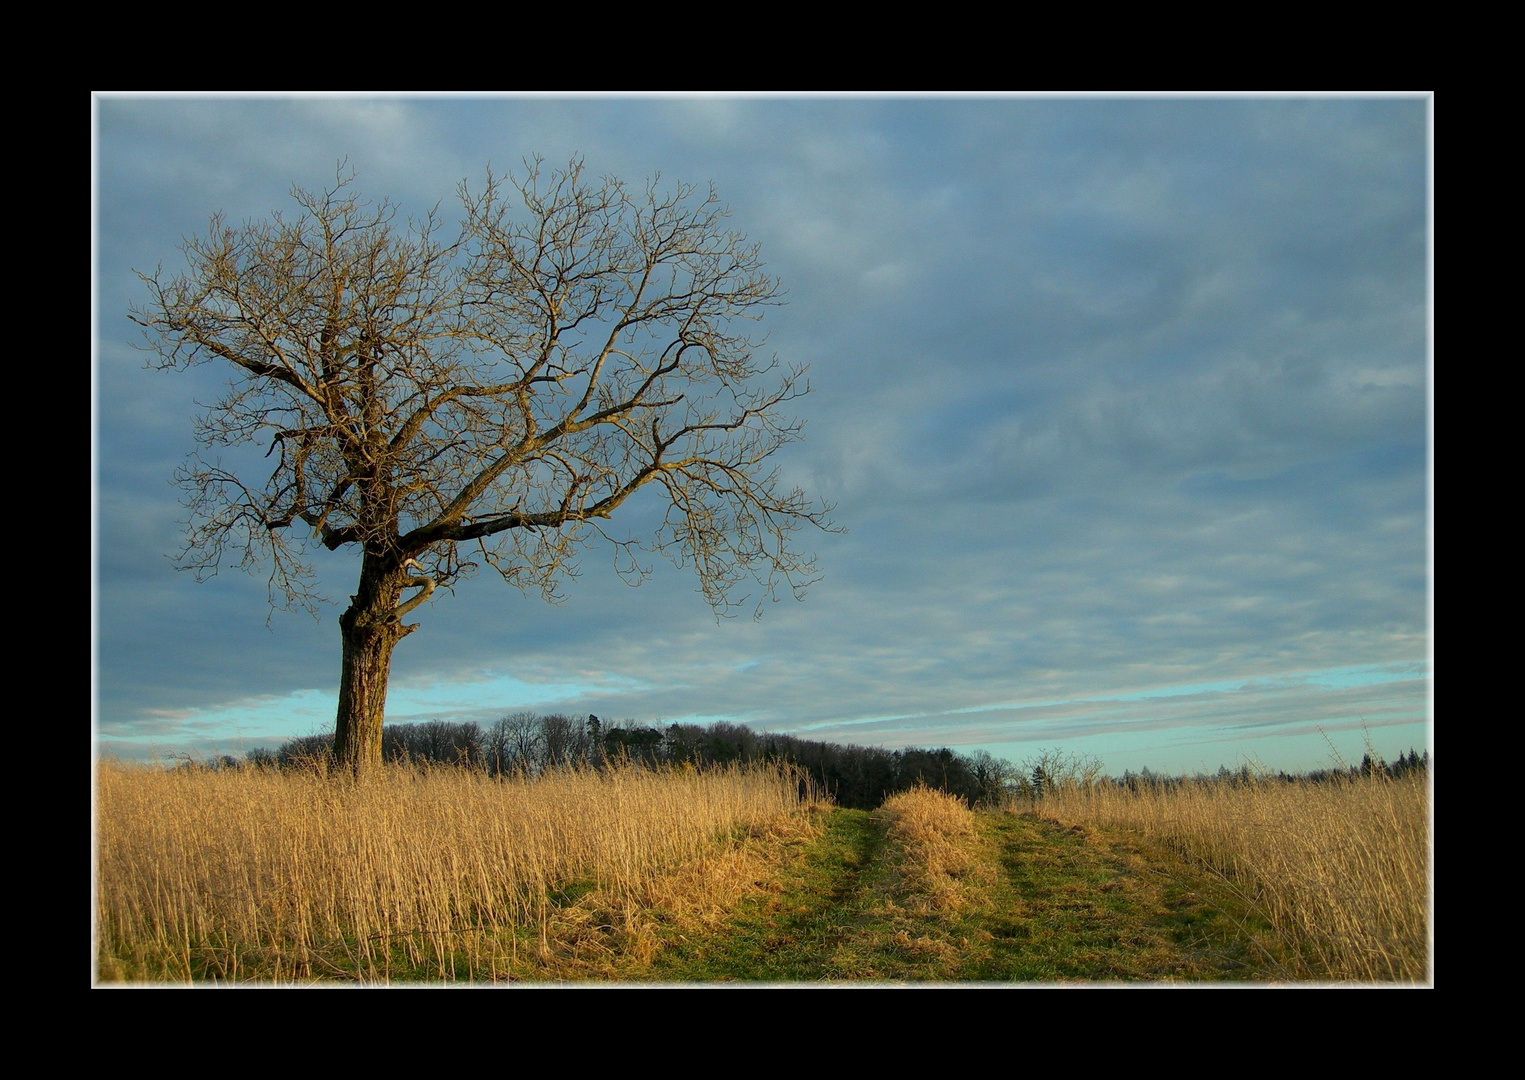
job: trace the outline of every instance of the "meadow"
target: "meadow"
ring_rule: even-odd
[[[1105,780],[1059,783],[1000,808],[971,809],[966,800],[923,786],[889,796],[876,812],[833,807],[789,766],[607,766],[491,776],[479,769],[397,764],[362,782],[328,776],[320,769],[146,767],[102,764],[96,778],[95,980],[106,983],[263,983],[855,981],[1102,982],[1263,981],[1433,982],[1428,772],[1308,781],[1223,779],[1128,785]]]
[[[1109,782],[1059,785],[1036,803],[1037,812],[1060,823],[1123,830],[1162,844],[1233,888],[1283,940],[1292,977],[1385,982],[1425,980],[1432,948],[1429,900],[1431,879],[1429,774],[1427,769],[1396,778],[1378,774],[1319,781],[1246,778],[1131,786]]]
[[[604,939],[604,948],[643,949],[642,912],[663,903],[675,872],[685,868],[683,903],[701,909],[724,884],[726,862],[749,836],[802,823],[811,800],[791,769],[560,769],[535,777],[492,777],[466,768],[393,765],[364,782],[325,776],[321,770],[154,768],[106,764],[97,771],[96,949],[98,977],[107,980],[403,981],[506,978],[577,938]]]

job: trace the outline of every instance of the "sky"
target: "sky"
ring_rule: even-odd
[[[490,721],[522,709],[656,725],[723,720],[831,742],[982,750],[1020,762],[1049,747],[1100,758],[1109,771],[1215,771],[1219,765],[1304,770],[1433,747],[1433,97],[1418,94],[1368,97],[158,96],[93,94],[93,753],[130,759],[232,753],[333,729],[339,670],[338,604],[309,615],[270,610],[264,576],[229,568],[202,584],[175,567],[186,516],[171,475],[194,449],[193,420],[229,377],[212,364],[181,373],[150,370],[127,308],[148,296],[136,273],[184,268],[179,245],[220,212],[236,223],[292,212],[291,187],[323,188],[344,159],[366,197],[458,221],[457,185],[542,157],[631,182],[711,182],[788,296],[760,325],[782,364],[808,364],[812,393],[794,405],[805,435],[776,457],[785,480],[832,504],[841,532],[802,536],[825,573],[802,600],[767,605],[760,618],[716,619],[691,572],[663,562],[639,589],[622,583],[606,548],[587,548],[559,606],[509,587],[491,571],[434,594],[393,656],[387,722]],[[336,600],[354,591],[356,557],[317,551],[321,587]]]

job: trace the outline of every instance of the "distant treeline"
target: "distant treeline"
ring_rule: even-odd
[[[962,755],[946,748],[890,750],[801,739],[787,735],[759,733],[739,724],[641,726],[632,721],[607,723],[592,715],[582,722],[562,714],[540,715],[519,711],[487,725],[438,721],[386,726],[383,731],[383,760],[443,763],[481,769],[491,775],[530,774],[578,763],[597,768],[615,760],[669,766],[769,762],[789,763],[804,770],[843,807],[873,809],[888,795],[922,785],[946,791],[976,805],[996,805],[1021,784],[1022,769],[985,751]],[[289,740],[276,750],[256,749],[246,755],[246,763],[257,766],[302,767],[329,756],[333,737],[316,735]],[[230,758],[220,763],[225,766],[241,764]]]
[[[1240,784],[1278,780],[1282,782],[1325,783],[1371,776],[1401,777],[1426,770],[1430,767],[1431,759],[1428,749],[1422,755],[1411,747],[1406,754],[1401,754],[1395,763],[1388,763],[1379,755],[1369,752],[1364,755],[1359,766],[1352,765],[1293,774],[1282,771],[1273,774],[1255,770],[1246,764],[1235,771],[1221,765],[1216,774],[1199,773],[1189,776],[1174,776],[1152,772],[1147,767],[1136,773],[1129,771],[1110,783],[1135,789],[1170,787],[1188,783],[1214,782]]]
[[[806,740],[787,735],[760,733],[740,724],[642,726],[630,720],[610,724],[593,715],[581,721],[562,714],[538,715],[528,711],[509,714],[488,725],[434,721],[386,726],[383,731],[383,759],[470,767],[494,775],[533,774],[574,764],[600,768],[611,762],[702,766],[776,761],[800,767],[842,807],[874,809],[888,796],[923,784],[961,798],[973,806],[996,806],[1039,797],[1048,787],[1106,782],[1137,789],[1204,781],[1246,783],[1271,779],[1325,782],[1368,774],[1399,776],[1429,767],[1431,756],[1411,750],[1391,766],[1369,752],[1360,765],[1296,775],[1220,768],[1217,774],[1175,777],[1144,770],[1107,779],[1096,758],[1051,749],[1019,764],[979,751],[963,755],[947,748],[898,750]],[[262,748],[249,751],[242,763],[228,756],[211,764],[215,767],[308,767],[330,755],[333,736],[315,735],[289,740],[274,751]]]

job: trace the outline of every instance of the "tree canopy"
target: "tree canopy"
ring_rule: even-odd
[[[521,180],[488,172],[482,186],[459,185],[463,221],[452,240],[438,211],[400,223],[394,204],[367,202],[343,172],[321,193],[293,188],[297,212],[235,226],[215,215],[205,236],[186,239],[184,272],[140,274],[150,298],[130,313],[144,329],[150,366],[173,369],[224,361],[232,377],[225,394],[197,418],[198,451],[176,476],[188,493],[190,525],[181,563],[204,577],[230,561],[268,574],[272,604],[308,608],[318,599],[308,543],[363,553],[359,586],[340,622],[345,647],[335,753],[355,767],[380,760],[381,719],[392,647],[416,627],[400,621],[434,592],[487,563],[510,584],[556,600],[582,546],[599,535],[616,547],[618,572],[636,582],[651,571],[639,553],[656,551],[694,569],[705,598],[718,613],[777,597],[780,586],[798,596],[819,576],[816,561],[794,543],[802,525],[831,528],[827,509],[781,481],[770,458],[802,432],[787,406],[810,389],[802,371],[759,356],[755,322],[783,293],[713,190],[655,179],[637,191],[614,178],[589,179],[580,160],[554,170],[533,159]],[[666,513],[653,533],[619,536],[605,524],[640,488],[660,490]],[[263,453],[224,464],[222,449],[252,446]]]

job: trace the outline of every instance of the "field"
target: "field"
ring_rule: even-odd
[[[460,768],[391,767],[362,784],[280,769],[175,769],[102,765],[96,778],[95,979],[103,983],[711,982],[992,982],[996,983],[1278,981],[1432,982],[1426,776],[1322,782],[1207,783],[1128,788],[1106,783],[1068,786],[998,810],[971,811],[962,801],[924,787],[892,797],[874,812],[834,808],[796,773],[781,769],[563,769],[536,777],[495,778]]]
[[[1060,822],[1124,830],[1165,846],[1236,890],[1277,933],[1296,977],[1375,981],[1416,981],[1425,979],[1432,941],[1429,929],[1429,793],[1426,773],[1396,778],[1370,777],[1326,783],[1214,782],[1132,790],[1111,784],[1064,788],[1043,798],[1040,812]]]

